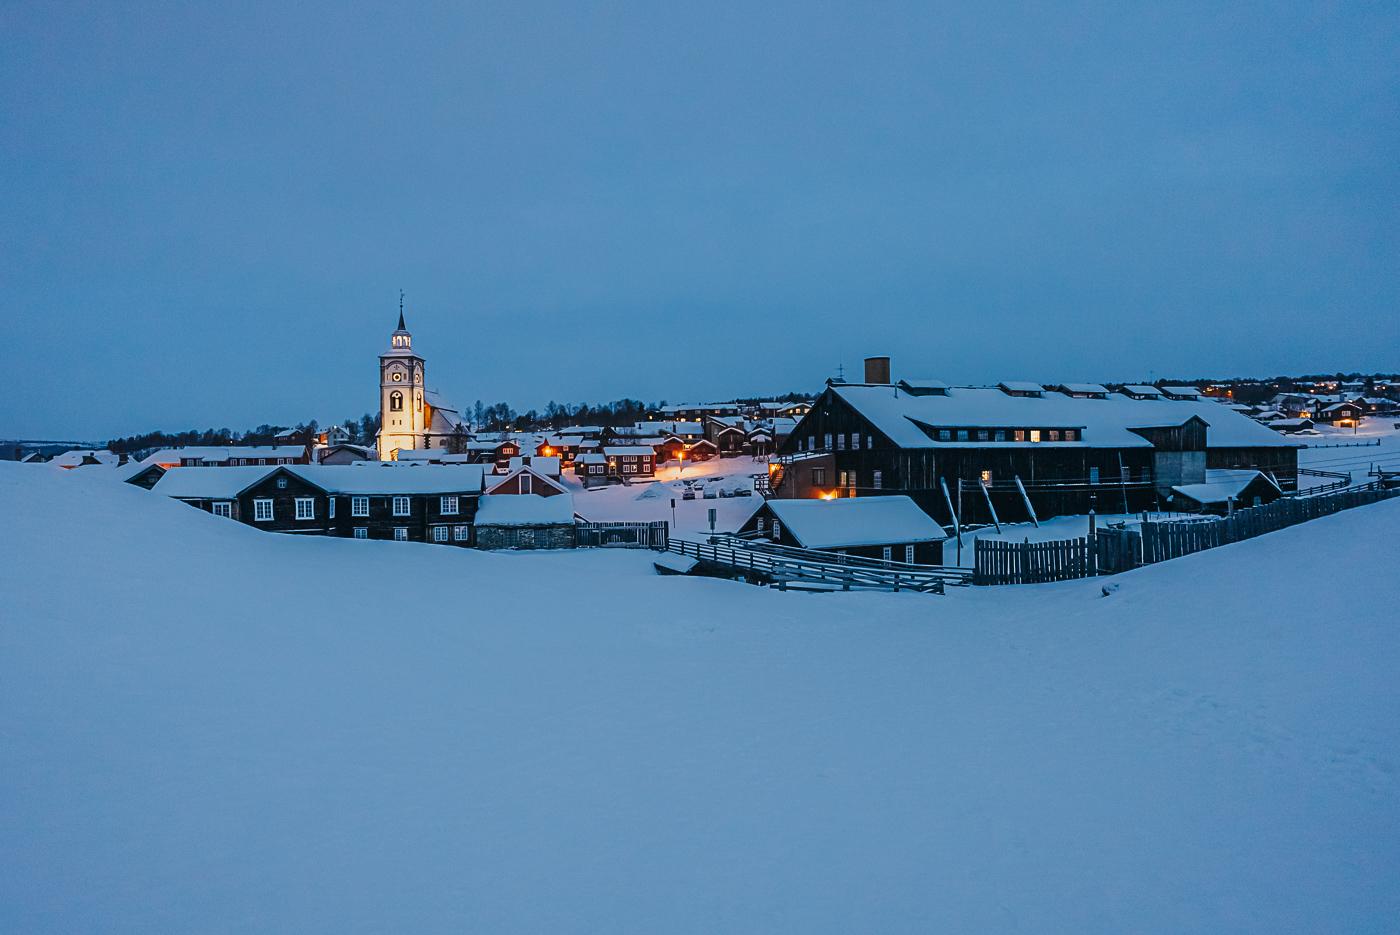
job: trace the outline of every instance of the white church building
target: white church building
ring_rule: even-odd
[[[458,412],[434,392],[426,388],[424,359],[413,350],[411,333],[406,329],[403,312],[401,307],[397,329],[391,335],[389,349],[379,357],[381,403],[378,439],[378,456],[381,461],[396,460],[398,451],[411,449],[446,448],[454,433],[468,431]]]

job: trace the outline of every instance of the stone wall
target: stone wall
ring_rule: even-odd
[[[476,547],[484,550],[503,549],[566,549],[575,547],[576,539],[574,525],[564,525],[520,527],[476,525]]]

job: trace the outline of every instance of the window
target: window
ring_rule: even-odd
[[[993,441],[998,442],[1004,442],[1006,439],[1006,434],[1004,430],[998,430],[994,432]]]
[[[314,519],[314,507],[315,503],[314,498],[308,497],[297,497],[295,500],[295,520],[309,520]]]
[[[781,537],[782,527],[780,521],[775,518],[772,525],[772,535],[773,541],[780,541]]]
[[[867,435],[865,438],[865,443],[864,447],[868,450],[871,450],[873,447],[873,441],[872,437]]]
[[[1096,484],[1100,483],[1100,468],[1096,466],[1089,467],[1089,484]]]
[[[369,517],[369,496],[351,496],[351,517]]]
[[[1019,442],[1024,442],[1026,439],[1026,434],[1025,430],[1018,430],[1014,430],[1014,441]]]
[[[882,470],[877,469],[873,471],[872,478],[872,487],[875,489],[882,489]]]
[[[393,537],[395,541],[407,541],[408,537],[408,531],[406,527],[394,527]]]
[[[1078,430],[1074,429],[1069,429],[1064,431],[1064,441],[1078,441]]]
[[[274,516],[272,499],[254,499],[254,519],[259,522],[266,521],[272,521]]]
[[[987,485],[992,483],[993,474],[991,470],[982,470],[980,473],[980,480],[983,485]]]
[[[958,442],[964,442],[969,440],[969,432],[965,429],[958,429],[956,434]]]
[[[1057,430],[1048,430],[1048,440],[1052,442],[1059,441],[1060,439],[1060,432]]]
[[[952,437],[951,430],[947,429],[940,429],[938,432],[938,440],[943,441],[951,441]]]
[[[225,502],[215,502],[211,504],[211,511],[214,515],[228,518],[232,518],[232,506],[231,502],[223,501]]]
[[[977,432],[977,440],[982,441],[989,441],[989,431],[984,429],[978,429]]]
[[[824,445],[824,450],[831,450],[833,447],[832,433],[825,433],[823,437]]]
[[[368,539],[367,531],[367,527],[360,526],[354,528],[353,534],[354,538],[361,539]]]
[[[845,450],[847,437],[845,433],[836,435],[836,450]]]
[[[887,562],[892,560],[893,554],[893,546],[884,546],[882,549],[882,559]]]
[[[756,533],[761,536],[765,533],[766,525],[766,518],[762,516],[758,516],[756,523]]]
[[[1037,443],[1041,441],[1041,430],[1030,430],[1030,442]]]
[[[402,393],[395,391],[390,394],[390,411],[402,411],[403,407],[403,398]]]
[[[336,498],[333,496],[329,496],[327,501],[328,505],[328,511],[327,515],[329,519],[334,519],[336,515]]]
[[[444,543],[448,541],[449,535],[449,528],[446,526],[433,526],[433,542]]]
[[[456,515],[459,511],[459,498],[455,495],[451,496],[442,496],[440,500],[440,512],[444,515]]]
[[[915,549],[914,545],[910,544],[904,547],[904,562],[907,564],[915,564]]]
[[[392,514],[395,516],[406,516],[410,515],[410,498],[406,496],[394,496],[392,499]]]
[[[469,526],[465,525],[457,525],[453,527],[453,540],[459,542],[466,542],[469,538]]]
[[[278,489],[287,489],[287,478],[284,476],[277,478],[276,485]]]
[[[813,451],[816,449],[815,436],[807,436],[807,451]]]
[[[825,468],[813,468],[811,471],[811,482],[813,486],[824,486],[826,482],[825,473]]]

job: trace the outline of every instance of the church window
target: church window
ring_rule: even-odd
[[[392,499],[392,514],[395,516],[406,516],[410,515],[410,498],[406,496],[394,496]]]
[[[401,393],[397,391],[390,394],[390,407],[391,411],[402,411],[403,407],[403,398]]]
[[[405,527],[394,527],[393,537],[395,541],[408,541],[408,529]]]
[[[300,520],[309,520],[314,519],[314,507],[315,503],[314,498],[308,497],[297,497],[295,500],[295,519]]]
[[[440,511],[443,515],[456,515],[459,510],[459,498],[456,496],[441,496]]]
[[[352,496],[351,501],[351,513],[352,517],[369,517],[369,496]]]
[[[272,499],[254,499],[254,520],[258,522],[272,521],[274,517]]]

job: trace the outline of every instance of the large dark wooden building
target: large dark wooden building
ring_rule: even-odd
[[[831,383],[777,451],[769,476],[769,497],[788,499],[906,494],[940,523],[980,523],[1067,514],[1133,512],[1163,506],[1175,486],[1204,482],[1206,468],[1253,469],[1266,473],[1285,491],[1296,488],[1298,443],[1217,402],[1187,395],[1182,387],[1170,393],[1111,393],[1091,384],[1071,384],[1052,390],[1033,383],[1003,383],[996,386],[956,387],[934,380],[891,380],[887,357],[868,360],[866,383]]]

